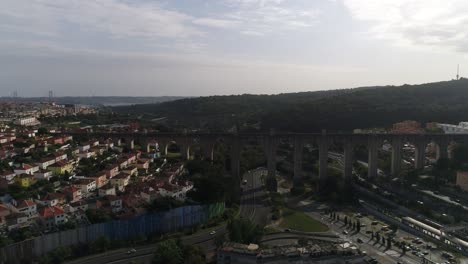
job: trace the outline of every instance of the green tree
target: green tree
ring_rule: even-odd
[[[202,264],[206,263],[205,255],[203,251],[200,247],[192,245],[189,245],[184,247],[184,252],[183,250],[184,258],[184,264]]]
[[[155,264],[182,264],[183,262],[183,251],[174,239],[170,239],[165,241],[158,243],[154,256],[152,263]]]
[[[225,235],[220,233],[216,235],[215,240],[214,242],[217,247],[221,246],[225,242],[226,238],[225,240]]]
[[[263,228],[260,227],[251,222],[250,220],[242,218],[233,218],[228,221],[227,227],[229,235],[230,240],[236,242],[246,244],[255,243],[259,243],[263,234]]]
[[[44,135],[48,134],[49,133],[48,129],[44,127],[40,127],[39,129],[38,127],[38,130],[37,134],[41,136]]]
[[[93,242],[93,248],[99,252],[103,252],[107,251],[110,247],[111,243],[109,239],[105,236],[100,236],[97,240]]]
[[[193,191],[188,193],[188,197],[189,197],[196,201],[204,203],[210,203],[224,201],[227,196],[232,189],[232,184],[230,187],[229,184],[231,183],[221,176],[224,174],[222,167],[204,160],[192,160],[187,164],[187,168],[190,174],[190,179],[194,182],[194,186]]]

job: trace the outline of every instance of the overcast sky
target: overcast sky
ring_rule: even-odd
[[[457,65],[461,63],[461,76],[468,75],[466,55],[468,51],[468,1],[464,0],[0,0],[0,96],[7,96],[17,89],[19,96],[47,96],[49,90],[53,90],[57,96],[76,95],[131,95],[135,96],[240,94],[245,93],[277,93],[345,88],[361,86],[432,82],[455,78]]]

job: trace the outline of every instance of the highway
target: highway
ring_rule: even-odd
[[[263,212],[268,212],[268,208],[265,208],[259,201],[258,197],[264,192],[261,178],[262,174],[267,173],[261,169],[257,169],[245,173],[243,179],[247,180],[246,184],[242,185],[243,191],[241,198],[239,213],[241,217],[250,219],[259,224],[266,220],[266,216]],[[68,262],[70,264],[124,264],[136,261],[143,263],[150,263],[153,257],[153,253],[157,244],[151,244],[135,247],[136,252],[128,255],[127,251],[132,248],[124,248],[82,258]],[[214,244],[215,235],[209,235],[214,230],[218,234],[226,234],[226,223],[219,226],[203,230],[193,235],[187,236],[181,238],[182,242],[187,245],[195,245],[199,246],[207,252],[213,252],[216,248]],[[259,214],[256,213],[259,210]]]

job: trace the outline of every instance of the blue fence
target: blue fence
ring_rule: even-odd
[[[105,236],[112,240],[127,239],[147,235],[153,233],[167,233],[204,223],[211,218],[219,215],[223,213],[225,208],[223,203],[219,203],[208,205],[199,205],[185,206],[167,211],[150,214],[146,214],[130,219],[120,220],[116,220],[104,223],[90,225],[85,227],[53,233],[45,235],[0,248],[0,264],[21,263],[29,263],[32,259],[42,256],[55,249],[62,246],[69,246],[81,243],[88,243],[94,241],[100,237]]]

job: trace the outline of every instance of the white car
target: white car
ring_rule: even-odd
[[[133,248],[129,250],[128,249],[127,254],[132,254],[136,252],[136,249]]]
[[[213,235],[217,234],[216,233],[216,232],[217,231],[213,230],[208,234]]]

